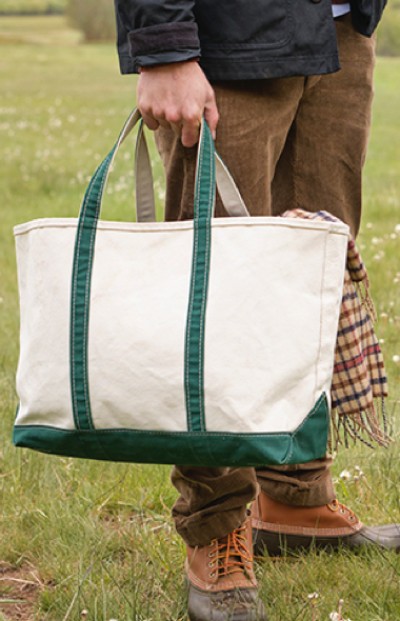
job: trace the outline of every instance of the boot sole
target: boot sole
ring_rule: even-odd
[[[262,532],[258,531],[255,535],[253,544],[254,554],[258,559],[262,559],[266,554],[271,557],[278,557],[292,555],[305,551],[318,550],[337,550],[343,547],[352,548],[360,547],[351,543],[351,536],[347,537],[315,537],[285,534],[280,534],[272,532]]]
[[[389,525],[373,527],[364,527],[358,532],[347,536],[333,537],[327,537],[309,536],[277,533],[270,531],[253,530],[253,543],[254,553],[258,559],[262,558],[266,553],[272,557],[277,557],[286,556],[304,551],[317,550],[337,550],[343,548],[351,549],[353,552],[361,549],[367,546],[375,546],[381,549],[388,549],[400,552],[400,524]]]

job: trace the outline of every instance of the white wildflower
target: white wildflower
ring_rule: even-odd
[[[352,476],[350,471],[346,469],[342,471],[339,476],[343,481],[346,481],[351,480]]]
[[[392,361],[397,364],[400,362],[400,355],[397,355],[397,354],[392,357]]]
[[[58,118],[54,117],[55,118],[50,118],[49,122],[49,126],[52,128],[58,128],[62,126],[62,120]]]

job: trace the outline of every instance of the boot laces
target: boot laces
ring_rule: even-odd
[[[247,576],[251,570],[253,561],[252,553],[249,551],[246,533],[246,526],[243,525],[230,533],[225,537],[217,540],[213,540],[210,545],[211,550],[208,555],[210,559],[209,567],[214,569],[209,577],[214,577],[217,573],[219,578],[237,573],[245,573]]]
[[[335,512],[338,512],[343,515],[346,515],[351,522],[353,522],[357,521],[357,518],[355,513],[348,507],[342,503],[341,503],[336,499],[335,499],[328,505],[331,510]]]

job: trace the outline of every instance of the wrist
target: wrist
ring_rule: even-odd
[[[196,63],[197,65],[199,61],[199,57],[193,58],[187,60],[168,63],[163,63],[143,66],[139,66],[138,69],[139,74],[144,73],[150,72],[157,69],[166,68],[175,68],[181,66]]]

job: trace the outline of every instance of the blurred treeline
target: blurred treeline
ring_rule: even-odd
[[[112,0],[0,0],[0,15],[25,15],[65,13],[72,26],[82,31],[86,41],[114,40],[115,34],[115,20]],[[400,0],[388,0],[388,4],[378,31],[378,54],[388,56],[400,56]]]

